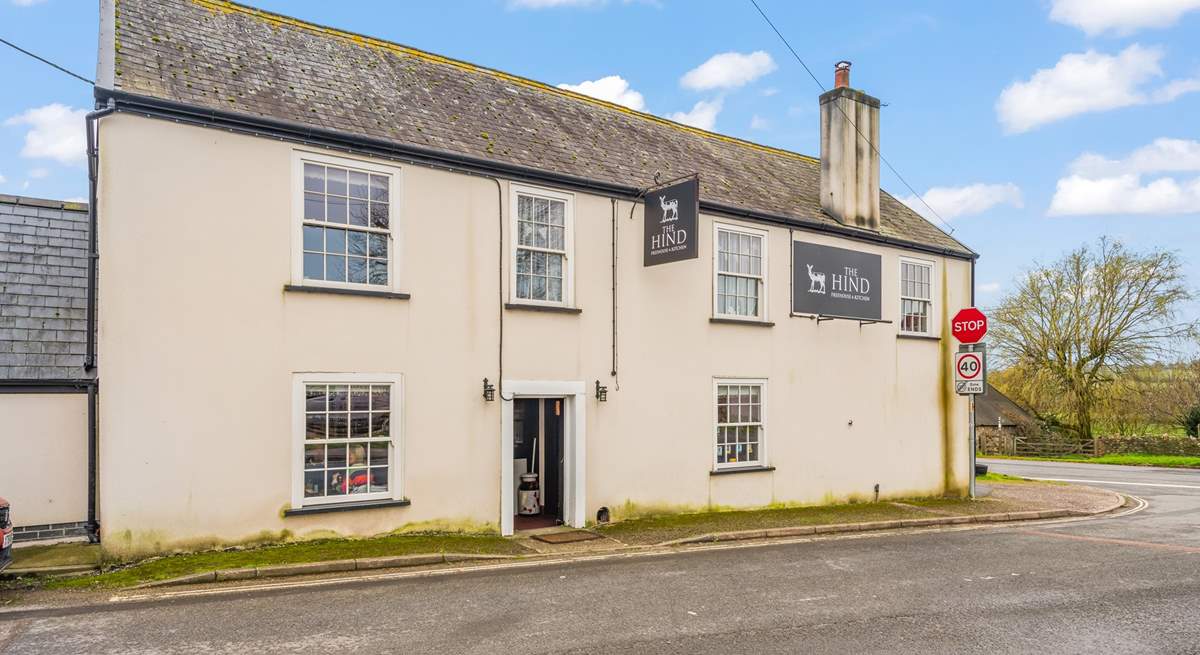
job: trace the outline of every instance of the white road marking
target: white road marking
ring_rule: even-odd
[[[1046,478],[1022,476],[1032,480],[1069,482],[1093,484],[1109,484],[1156,487],[1175,488],[1200,489],[1200,485],[1185,485],[1158,483],[1134,482],[1107,480],[1067,479],[1059,478]]]

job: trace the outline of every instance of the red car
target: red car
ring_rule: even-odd
[[[0,572],[10,565],[12,561],[13,530],[10,515],[10,507],[8,502],[4,498],[0,497]]]

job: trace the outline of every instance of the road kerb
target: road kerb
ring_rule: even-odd
[[[447,560],[443,554],[423,554],[421,555],[387,556],[382,557],[362,558],[350,561],[354,562],[357,570],[371,570],[385,568],[397,568],[442,563]]]
[[[767,538],[772,538],[853,532],[862,532],[975,523],[1001,523],[1073,516],[1091,516],[1110,512],[1122,506],[1125,502],[1122,496],[1114,494],[1118,501],[1100,510],[1086,511],[1059,509],[1010,512],[988,514],[889,520],[883,521],[775,528],[762,530],[749,530],[719,533],[710,533],[671,540],[655,544],[655,547],[661,547]]]
[[[257,568],[241,568],[239,569],[227,569],[214,571],[215,581],[232,581],[252,579],[258,576]]]
[[[352,571],[356,569],[355,560],[336,560],[332,561],[277,565],[256,568],[257,578],[284,577],[299,575]]]
[[[512,559],[519,556],[497,554],[443,553],[350,559],[218,570],[196,573],[163,580],[150,581],[131,587],[132,590],[205,583],[332,573],[411,567],[445,563],[487,560]]]

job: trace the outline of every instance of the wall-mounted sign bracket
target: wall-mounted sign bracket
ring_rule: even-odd
[[[859,326],[875,324],[890,324],[894,321],[879,319],[869,319],[857,317],[835,315],[823,314],[811,314],[793,313],[792,316],[804,318],[814,319],[818,324],[825,321],[840,320],[858,321]]]

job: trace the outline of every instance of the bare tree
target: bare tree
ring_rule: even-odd
[[[1173,347],[1196,332],[1197,323],[1177,320],[1180,306],[1192,298],[1176,254],[1164,250],[1142,254],[1130,251],[1118,242],[1102,238],[1093,249],[1085,245],[1052,264],[1029,271],[1019,282],[1017,289],[992,310],[994,347],[1001,363],[1025,372],[1042,392],[1059,394],[1043,407],[1061,407],[1065,425],[1085,440],[1093,437],[1093,421],[1102,386],[1118,378],[1122,373],[1156,360],[1173,359]]]

